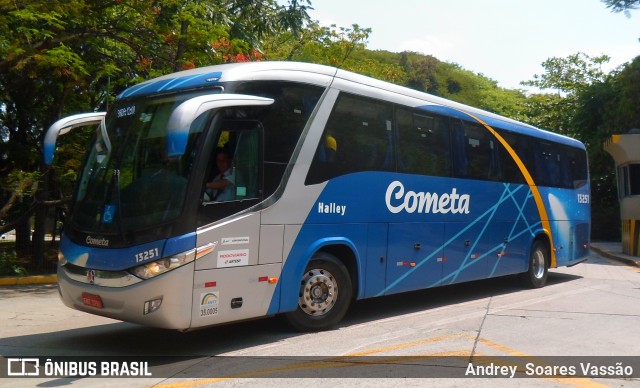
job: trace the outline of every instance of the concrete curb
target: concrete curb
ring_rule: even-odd
[[[614,260],[619,261],[628,265],[636,266],[640,267],[640,258],[636,258],[625,254],[621,252],[614,252],[601,246],[597,243],[593,243],[590,247],[595,252],[604,257]]]
[[[14,277],[0,277],[0,286],[28,285],[31,284],[57,284],[57,275],[53,274],[54,275],[38,275],[34,276]]]

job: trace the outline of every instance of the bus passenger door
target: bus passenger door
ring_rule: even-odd
[[[435,285],[440,281],[442,274],[442,265],[441,261],[442,253],[443,228],[441,223],[401,223],[389,225],[389,236],[386,285],[386,294],[421,289]]]

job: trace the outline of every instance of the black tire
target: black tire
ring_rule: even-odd
[[[285,314],[285,318],[292,327],[299,331],[316,331],[330,329],[343,319],[350,305],[353,294],[353,290],[350,275],[344,264],[331,254],[320,252],[315,254],[309,263],[301,279],[297,309],[293,312]]]
[[[550,256],[547,244],[540,240],[536,240],[533,245],[530,254],[529,263],[527,272],[522,274],[522,280],[524,285],[529,288],[540,288],[545,285],[548,277],[548,270],[550,262],[549,257]]]

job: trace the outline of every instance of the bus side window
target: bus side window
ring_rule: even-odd
[[[562,187],[562,180],[559,174],[561,169],[560,164],[560,156],[551,144],[540,141],[536,141],[534,147],[535,182],[539,185],[553,187]]]
[[[262,193],[261,180],[262,151],[261,141],[263,130],[262,125],[257,120],[239,120],[232,119],[223,121],[219,137],[216,143],[216,150],[211,157],[208,166],[209,172],[203,190],[203,202],[221,202],[251,199],[259,199]],[[215,181],[227,180],[227,184],[221,187]]]
[[[450,137],[450,132],[445,118],[420,111],[414,111],[403,108],[397,108],[396,114],[398,133],[398,172],[437,176],[451,176]]]
[[[498,151],[502,174],[502,179],[507,182],[522,184],[526,184],[526,180],[520,169],[511,155],[504,146],[497,141],[494,141],[500,151]],[[528,164],[528,150],[526,146],[527,143],[514,134],[494,127],[494,128],[516,153],[525,166]]]
[[[456,175],[459,177],[484,180],[500,180],[502,175],[500,163],[498,155],[499,150],[497,142],[487,130],[474,123],[465,122],[456,126],[456,151],[458,154],[456,158]]]
[[[259,189],[258,184],[259,178],[260,136],[260,132],[257,128],[256,130],[246,130],[239,133],[233,162],[233,166],[236,176],[236,199],[259,198]]]
[[[371,99],[343,93],[339,98],[328,121],[315,153],[305,184],[309,185],[319,183],[346,174],[364,171],[393,171],[395,167],[393,153],[393,108],[391,104]]]
[[[232,92],[271,98],[275,100],[274,104],[268,107],[254,109],[251,117],[259,119],[264,129],[261,142],[264,152],[263,186],[261,196],[265,198],[273,194],[281,184],[287,166],[308,120],[324,90],[323,87],[295,82],[275,81],[251,81],[239,84]]]
[[[570,147],[566,147],[566,153],[569,165],[568,172],[570,174],[571,186],[573,188],[579,188],[587,184],[588,182],[587,156],[585,151],[577,148]],[[637,183],[640,187],[640,178]],[[637,193],[640,194],[640,189]]]
[[[465,127],[463,122],[459,120],[454,120],[452,127],[453,132],[454,166],[454,176],[463,178],[468,176],[469,166],[466,143],[465,131]]]

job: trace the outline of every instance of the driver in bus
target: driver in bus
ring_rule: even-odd
[[[232,160],[229,154],[226,150],[220,149],[216,156],[216,164],[218,173],[211,182],[206,183],[205,197],[205,201],[229,201],[235,199],[235,173],[232,164]]]

